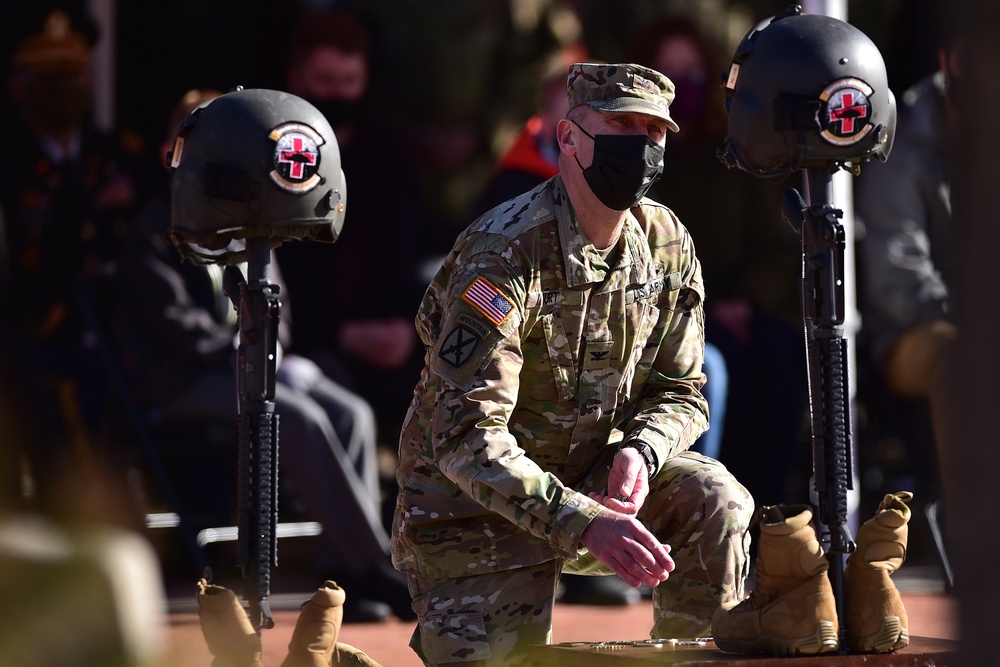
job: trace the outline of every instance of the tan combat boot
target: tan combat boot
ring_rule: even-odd
[[[333,660],[343,616],[343,608],[346,598],[346,592],[333,581],[328,580],[313,595],[311,599],[305,602],[296,623],[289,646],[289,652],[281,667],[329,667]]]
[[[212,667],[263,667],[261,656],[262,652],[260,636],[255,630],[245,610],[235,594],[230,590],[223,587],[209,584],[204,578],[198,581],[197,597],[199,608],[198,612],[203,635],[214,658]]]
[[[889,576],[905,561],[910,511],[906,504],[912,500],[912,493],[903,491],[885,496],[874,517],[865,522],[858,532],[856,549],[848,558],[844,576],[846,625],[848,646],[852,652],[889,652],[905,647],[909,642],[907,626],[908,620],[899,592]]]
[[[768,652],[777,655],[818,654],[836,651],[839,647],[838,633],[839,629],[835,598],[827,573],[829,566],[811,523],[813,512],[809,505],[780,505],[763,507],[760,511],[760,539],[758,548],[754,588],[749,597],[734,606],[718,609],[713,618],[713,634],[716,645],[724,651],[743,653]]]
[[[341,667],[382,667],[380,664],[371,658],[363,651],[345,643],[338,642],[336,646],[336,650],[334,654],[334,661],[330,664]]]

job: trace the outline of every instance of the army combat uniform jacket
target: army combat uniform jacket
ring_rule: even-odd
[[[599,251],[582,234],[559,175],[485,214],[462,233],[423,298],[415,323],[426,350],[426,363],[401,433],[397,507],[393,524],[392,555],[397,569],[432,577],[456,577],[504,570],[579,555],[581,533],[603,508],[585,493],[604,489],[574,489],[595,466],[607,467],[622,440],[639,439],[653,447],[660,467],[689,446],[707,427],[707,405],[701,393],[704,344],[701,271],[689,233],[669,209],[646,198],[629,213],[622,234],[609,252]]]

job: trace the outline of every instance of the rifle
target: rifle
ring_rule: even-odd
[[[280,312],[279,287],[267,281],[271,246],[268,238],[247,238],[247,280],[238,266],[227,266],[224,275],[224,290],[235,306],[239,317],[239,343],[236,362],[239,425],[238,496],[238,563],[242,570],[244,583],[244,598],[249,604],[249,616],[255,630],[274,627],[274,622],[268,600],[270,593],[270,568],[277,565],[278,416],[274,411],[279,316]]]
[[[829,169],[805,168],[805,181],[811,204],[807,205],[795,188],[787,190],[782,203],[782,215],[801,238],[802,256],[801,297],[808,368],[808,385],[812,449],[813,485],[818,498],[818,515],[821,524],[826,527],[827,557],[830,562],[829,575],[835,598],[843,648],[845,628],[843,581],[844,556],[856,548],[848,524],[848,490],[853,488],[853,464],[851,450],[851,413],[849,399],[849,369],[847,341],[844,337],[844,264],[845,232],[840,220],[844,212],[830,205],[832,174]]]

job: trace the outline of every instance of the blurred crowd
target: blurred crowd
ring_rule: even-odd
[[[714,452],[764,505],[804,496],[810,468],[808,405],[799,293],[800,242],[780,217],[780,196],[794,182],[764,181],[726,170],[715,154],[725,138],[726,116],[720,83],[734,46],[756,22],[782,10],[786,3],[766,0],[514,0],[410,2],[395,0],[336,0],[103,3],[37,1],[7,4],[0,15],[6,83],[0,106],[9,151],[0,183],[0,260],[4,393],[21,402],[3,412],[8,433],[3,446],[3,510],[33,509],[51,517],[92,516],[100,503],[114,524],[142,532],[148,508],[129,473],[138,430],[165,434],[166,387],[184,387],[191,369],[167,353],[204,367],[207,349],[226,372],[235,320],[212,275],[172,278],[181,260],[163,246],[140,256],[128,233],[154,238],[163,217],[148,218],[169,183],[164,161],[180,119],[197,105],[236,86],[286,90],[311,102],[326,115],[338,136],[349,196],[344,232],[337,244],[288,243],[275,250],[295,332],[286,339],[288,386],[336,386],[341,403],[361,399],[372,412],[344,426],[329,409],[317,407],[331,453],[330,468],[358,478],[351,491],[384,525],[370,528],[379,541],[392,509],[395,440],[422,363],[411,322],[423,290],[457,233],[488,208],[554,174],[551,130],[563,112],[566,67],[576,61],[637,62],[666,73],[678,88],[672,112],[682,131],[667,141],[665,174],[650,195],[674,209],[691,231],[705,271],[707,342],[720,353],[713,413]],[[849,18],[882,48],[896,96],[937,69],[935,19],[931,1],[859,2],[847,2]],[[888,457],[904,476],[928,477],[899,459],[927,457],[868,442],[862,462],[878,467]],[[224,477],[230,456],[208,457],[232,434],[203,421],[198,454]],[[85,472],[113,489],[91,504],[72,501],[82,485],[65,481]],[[137,340],[146,345],[143,356],[161,361],[153,388],[126,343]],[[402,612],[394,589],[373,596],[372,617]],[[877,378],[879,362],[862,346],[860,378]],[[122,314],[126,302],[131,315],[146,307],[151,334]],[[327,515],[307,498],[292,504],[308,518]],[[394,586],[359,570],[352,573],[359,586]],[[158,316],[177,327],[154,347]],[[160,282],[129,279],[137,261]],[[101,99],[110,103],[110,120],[95,113]],[[884,386],[871,404],[895,401]],[[183,339],[191,341],[188,352],[168,349]],[[885,440],[898,433],[879,421]],[[298,496],[309,483],[301,470]]]

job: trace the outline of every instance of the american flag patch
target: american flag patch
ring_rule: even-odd
[[[488,281],[481,277],[477,277],[463,295],[463,299],[470,304],[492,322],[497,325],[501,324],[513,309],[513,304]]]

